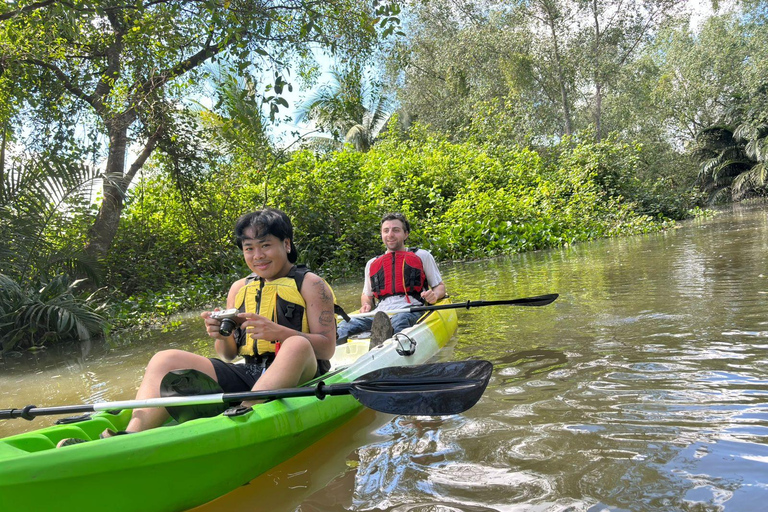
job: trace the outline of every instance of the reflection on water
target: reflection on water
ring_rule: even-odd
[[[440,418],[396,417],[367,412],[306,451],[230,495],[198,509],[205,512],[254,510],[443,512],[466,511],[634,511],[762,511],[768,496],[768,285],[768,208],[745,208],[658,235],[597,242],[569,248],[477,262],[443,265],[445,282],[456,300],[492,300],[558,292],[561,298],[543,309],[505,306],[460,311],[459,332],[442,359],[485,358],[495,363],[495,373],[481,402],[465,414]],[[119,350],[40,368],[5,371],[0,378],[3,402],[50,404],[55,393],[91,400],[131,395],[146,361],[158,347],[210,347],[196,326],[151,345]],[[360,294],[357,283],[336,285],[344,306],[353,306]]]
[[[72,347],[56,347],[21,356],[13,355],[0,360],[0,408],[18,408],[30,404],[41,406],[68,405],[130,399],[134,398],[146,365],[154,353],[165,348],[179,348],[213,356],[213,350],[204,333],[198,315],[187,315],[187,320],[179,331],[171,333],[157,332],[148,342],[132,343],[127,339],[114,348],[101,344],[88,344]],[[51,424],[56,418],[38,418],[31,422],[20,420],[0,421],[0,437],[28,431]]]

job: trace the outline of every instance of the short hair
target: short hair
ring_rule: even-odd
[[[293,263],[297,262],[298,254],[293,241],[293,229],[292,224],[288,216],[280,210],[272,208],[265,208],[263,209],[242,215],[237,221],[235,227],[236,245],[242,250],[244,240],[246,239],[245,232],[248,228],[253,228],[257,239],[263,238],[268,235],[272,235],[283,241],[290,238],[290,251],[288,255],[289,262]]]
[[[392,212],[384,215],[381,220],[380,227],[384,222],[393,220],[397,220],[402,222],[404,228],[406,233],[410,233],[410,225],[408,221],[405,216],[401,213],[397,212]]]

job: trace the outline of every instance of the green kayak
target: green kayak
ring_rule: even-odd
[[[104,429],[124,430],[130,416],[130,410],[97,413],[82,421],[51,426],[35,431],[0,439],[0,510],[9,511],[18,507],[28,511],[85,511],[105,508],[113,512],[182,511],[205,503],[231,491],[298,453],[359,412],[362,407],[351,395],[324,398],[304,397],[280,399],[255,406],[251,412],[238,416],[219,416],[197,419],[126,436],[97,439]],[[321,379],[328,384],[349,382],[380,368],[421,364],[432,358],[449,340],[457,328],[456,310],[445,309],[427,312],[414,327],[370,350],[368,339],[353,340],[337,348],[332,372]],[[71,437],[97,440],[57,449],[56,442]],[[403,346],[415,349],[411,355],[401,355]]]

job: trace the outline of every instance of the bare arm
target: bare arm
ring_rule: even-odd
[[[421,297],[425,299],[429,304],[433,304],[445,297],[446,293],[446,288],[444,282],[441,281],[440,283],[431,289],[425,290],[421,293]]]
[[[333,295],[328,285],[317,275],[308,272],[305,278],[305,282],[302,288],[302,294],[307,304],[307,311],[310,334],[304,334],[312,344],[318,359],[329,359],[333,356],[336,346],[336,326]]]
[[[371,311],[374,307],[374,296],[369,296],[364,293],[361,296],[361,305],[360,312],[363,313]]]

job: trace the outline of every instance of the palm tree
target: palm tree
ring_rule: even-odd
[[[693,154],[700,164],[698,180],[701,189],[708,194],[710,203],[726,200],[726,196],[734,197],[734,183],[737,178],[754,167],[756,162],[750,158],[746,151],[743,143],[734,136],[734,130],[727,126],[712,126],[702,130],[697,134]]]
[[[357,151],[366,152],[371,148],[393,114],[391,101],[381,94],[381,84],[366,80],[360,66],[356,65],[346,70],[335,69],[331,71],[331,82],[320,87],[305,100],[298,108],[295,115],[295,123],[311,121],[320,129],[330,134],[333,141],[352,144]]]
[[[745,143],[744,152],[749,159],[755,163],[748,169],[742,172],[734,178],[732,188],[734,201],[754,194],[765,194],[768,187],[768,124],[762,123],[754,124],[747,121],[738,126],[734,132],[734,139],[741,143]]]
[[[99,171],[83,165],[51,161],[41,162],[32,161],[21,164],[17,162],[4,175],[0,185],[0,268],[4,269],[0,277],[0,351],[39,346],[53,341],[77,339],[84,340],[103,330],[104,321],[94,310],[93,297],[81,298],[78,289],[83,280],[74,280],[68,275],[84,275],[96,279],[98,266],[86,256],[82,249],[82,240],[78,240],[78,226],[83,225],[94,181],[102,176]]]
[[[256,81],[251,77],[238,76],[232,71],[223,70],[216,85],[218,100],[213,110],[220,112],[219,116],[209,113],[223,141],[250,161],[253,168],[263,168],[270,159],[273,151],[267,128],[267,121],[263,112],[265,104],[258,90]]]

